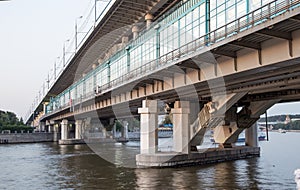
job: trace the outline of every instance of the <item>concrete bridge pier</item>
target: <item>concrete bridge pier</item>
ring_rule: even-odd
[[[125,119],[122,124],[123,124],[122,133],[122,138],[127,139],[128,139],[128,123]]]
[[[190,110],[190,102],[186,101],[176,101],[174,105],[174,108],[170,111],[173,115],[173,147],[174,151],[179,153],[188,154],[190,153],[190,130],[189,132],[190,126],[189,118]]]
[[[46,128],[47,130],[46,131],[50,133],[53,133],[54,131],[54,125],[53,124],[51,125],[49,121],[46,121]]]
[[[227,104],[228,101],[223,101],[226,103],[218,105],[223,109],[224,113],[220,115],[209,112],[208,106],[204,106],[199,113],[198,120],[200,128],[204,128],[208,125],[215,127],[214,136],[215,141],[220,144],[220,148],[211,148],[204,151],[191,151],[192,145],[192,141],[197,139],[192,138],[192,135],[198,135],[197,130],[191,133],[193,129],[190,124],[190,113],[192,108],[189,101],[176,101],[171,112],[173,116],[173,152],[158,152],[157,149],[157,101],[153,100],[143,100],[143,107],[138,110],[141,115],[141,150],[140,154],[136,156],[136,164],[140,167],[165,167],[181,165],[199,164],[214,163],[222,161],[240,159],[250,157],[255,157],[260,155],[260,150],[255,143],[255,133],[254,129],[250,129],[247,142],[248,142],[248,146],[233,147],[231,143],[235,143],[240,133],[246,128],[250,127],[257,119],[254,109],[252,109],[254,115],[248,115],[245,118],[241,117],[243,112],[239,114],[240,128],[237,123],[237,107],[233,105],[235,102],[231,101]],[[228,107],[225,109],[222,107]]]
[[[143,100],[142,104],[142,108],[137,109],[139,114],[140,112],[140,118],[141,122],[140,123],[141,127],[140,144],[140,153],[143,154],[154,154],[157,152],[158,146],[158,131],[157,127],[158,123],[158,111],[157,100]]]
[[[81,120],[76,120],[75,123],[75,139],[83,139],[83,128],[82,124],[83,126],[83,121]]]
[[[75,121],[75,137],[74,134],[74,128],[71,126],[74,126],[74,123],[65,119],[63,120],[62,120],[60,124],[61,128],[61,139],[59,140],[59,144],[62,145],[66,145],[83,144],[84,142],[82,136],[83,129],[82,128],[82,124],[83,124],[82,120],[79,120]]]
[[[256,123],[254,124],[249,128],[248,127],[245,131],[245,142],[246,146],[254,147],[258,147],[258,140],[257,127]]]
[[[49,133],[53,133],[54,131],[54,126],[52,125],[48,125],[48,131]]]
[[[38,129],[40,133],[41,132],[45,132],[46,126],[46,122],[40,122],[38,127],[40,128]]]
[[[117,136],[116,125],[116,121],[113,125],[113,138],[116,138]]]
[[[69,133],[68,120],[64,119],[63,121],[62,119],[61,126],[61,140],[64,140],[69,139]]]
[[[61,136],[59,130],[59,126],[60,125],[56,124],[50,122],[50,125],[54,126],[53,127],[53,136],[54,142],[58,142],[59,141]]]

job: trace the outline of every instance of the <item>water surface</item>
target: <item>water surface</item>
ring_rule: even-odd
[[[222,163],[211,165],[161,169],[137,169],[117,167],[94,154],[89,147],[85,145],[65,146],[60,146],[54,143],[3,145],[0,146],[0,189],[282,189],[296,189],[296,184],[294,180],[294,171],[300,167],[300,155],[298,146],[300,143],[300,133],[288,133],[284,134],[273,132],[270,135],[270,142],[260,142],[261,150],[261,157]]]

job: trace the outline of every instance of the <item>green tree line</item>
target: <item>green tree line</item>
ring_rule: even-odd
[[[300,121],[293,121],[289,123],[288,124],[280,123],[273,126],[273,129],[277,130],[281,128],[281,129],[290,130],[300,130]]]
[[[286,115],[277,115],[273,116],[269,116],[268,118],[268,122],[279,122],[277,121],[281,122],[284,122],[286,119]],[[300,115],[296,114],[297,115],[289,115],[290,119],[300,119]],[[259,122],[265,122],[266,119],[265,118],[261,118],[260,117]]]
[[[26,125],[24,123],[22,118],[19,119],[15,113],[7,111],[4,111],[0,110],[0,132],[2,132],[4,130],[10,130],[11,132],[18,131],[16,132],[21,132],[22,130],[25,132],[29,131],[32,132],[33,130],[33,128]]]

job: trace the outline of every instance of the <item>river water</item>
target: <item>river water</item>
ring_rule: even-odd
[[[101,158],[97,155],[86,145],[64,146],[60,146],[54,143],[3,145],[0,146],[0,189],[231,189],[296,189],[294,171],[300,167],[300,133],[289,133],[283,134],[275,132],[270,132],[270,142],[265,141],[259,143],[261,147],[261,157],[222,163],[211,165],[161,169],[140,169],[117,167]]]

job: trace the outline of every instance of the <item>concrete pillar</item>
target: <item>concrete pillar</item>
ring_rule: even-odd
[[[127,121],[123,121],[122,137],[123,138],[128,139],[128,122]]]
[[[149,29],[153,21],[153,17],[154,18],[152,14],[147,13],[145,16],[146,24],[147,29]]]
[[[254,124],[249,128],[248,127],[245,131],[245,142],[246,146],[257,147],[258,147],[258,142],[257,127],[256,123]]]
[[[53,132],[54,130],[53,135],[53,141],[56,142],[60,139],[59,134],[59,128],[58,124],[53,124]]]
[[[137,38],[139,33],[139,29],[137,25],[135,25],[132,27],[133,39],[136,39]]]
[[[83,139],[83,136],[82,131],[83,133],[82,126],[83,128],[82,124],[82,120],[76,120],[75,123],[75,139]]]
[[[173,116],[173,148],[175,152],[181,152],[179,153],[189,154],[190,152],[190,131],[189,133],[190,125],[189,119],[190,109],[190,103],[187,101],[176,101],[174,105],[174,107],[171,111],[171,112]]]
[[[39,127],[38,125],[39,129],[39,132],[45,131],[45,127],[46,123],[44,122],[40,122]]]
[[[157,100],[143,100],[142,104],[142,108],[137,109],[139,114],[140,112],[140,129],[141,127],[140,144],[141,154],[154,154],[157,152],[158,144],[158,133],[157,129],[158,121],[158,113]]]
[[[116,138],[117,137],[116,132],[117,134],[116,129],[116,121],[113,125],[113,137]]]
[[[49,126],[48,124],[48,131],[49,133],[53,133],[54,131],[54,126],[50,124]]]
[[[66,119],[62,120],[61,125],[61,139],[64,140],[68,139],[69,137],[69,133],[68,120],[64,120]]]
[[[102,131],[103,138],[106,138],[107,136],[107,131],[105,127],[104,128],[103,126]]]

